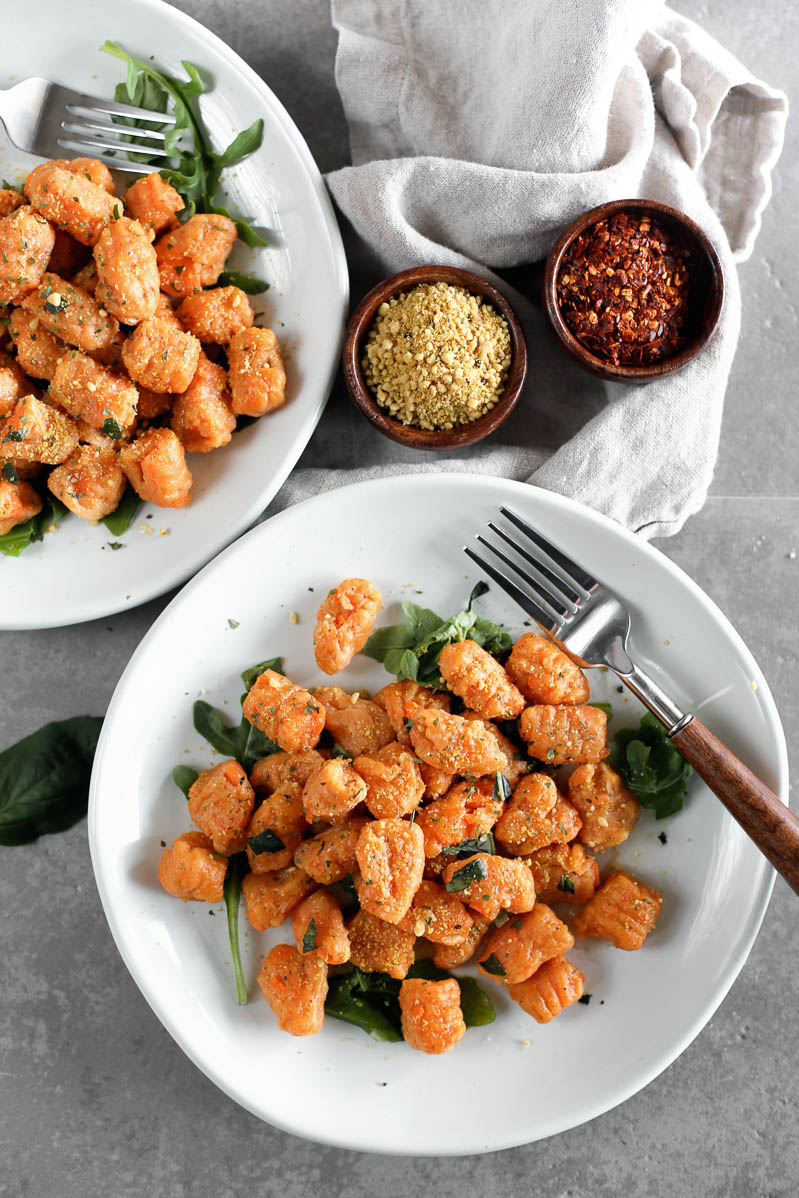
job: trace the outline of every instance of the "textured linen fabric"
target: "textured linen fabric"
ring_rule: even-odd
[[[488,442],[434,459],[384,441],[365,458],[349,426],[327,418],[324,454],[311,452],[280,495],[280,506],[326,488],[392,471],[473,470],[522,479],[569,495],[650,536],[674,533],[705,501],[717,453],[725,387],[740,329],[740,296],[735,263],[750,255],[770,190],[770,173],[781,151],[787,111],[786,97],[759,81],[698,26],[654,0],[391,0],[332,0],[333,21],[340,34],[335,72],[349,126],[353,165],[328,174],[327,183],[347,223],[351,266],[365,262],[364,287],[388,273],[423,263],[445,263],[476,270],[502,287],[524,322],[530,356],[528,383],[515,413]],[[703,227],[716,245],[726,275],[726,299],[717,335],[693,363],[675,375],[641,385],[610,384],[594,379],[568,360],[546,328],[538,299],[541,269],[519,267],[543,259],[563,227],[587,208],[611,199],[638,196],[661,200],[684,210]]]

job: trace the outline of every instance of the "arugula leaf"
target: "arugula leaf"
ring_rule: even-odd
[[[283,661],[282,657],[277,657],[261,662],[244,670],[241,674],[242,681],[247,692],[249,692],[257,679],[261,674],[270,669],[281,674],[283,673]]]
[[[199,776],[199,772],[195,769],[181,764],[173,768],[171,776],[174,782],[188,799],[190,788]]]
[[[444,885],[447,892],[456,893],[464,890],[474,882],[487,878],[488,874],[484,863],[479,857],[469,861],[454,873],[452,879]]]
[[[442,850],[443,855],[463,858],[482,853],[493,855],[497,854],[494,839],[492,832],[482,833],[479,837],[464,840],[457,844],[444,846]]]
[[[43,497],[43,504],[40,512],[27,521],[16,526],[0,537],[0,552],[8,556],[18,557],[24,549],[33,543],[42,540],[45,532],[53,525],[57,527],[61,519],[69,510],[56,497],[49,494]]]
[[[270,284],[254,276],[239,271],[225,271],[219,276],[218,285],[223,286],[235,286],[249,295],[259,295],[269,290]]]
[[[316,939],[318,931],[316,923],[313,917],[307,927],[302,939],[302,953],[304,954],[316,950]]]
[[[406,679],[440,690],[446,690],[438,665],[441,651],[445,646],[468,638],[473,640],[495,656],[504,659],[511,647],[511,637],[496,623],[478,615],[473,610],[473,602],[488,591],[488,585],[480,581],[473,589],[466,608],[444,621],[431,610],[406,601],[401,604],[406,623],[380,628],[371,635],[361,652],[383,664],[387,671],[401,680]]]
[[[276,853],[286,848],[285,844],[270,827],[253,836],[248,838],[247,842],[252,851],[256,854],[267,853]]]
[[[246,853],[237,853],[230,858],[224,884],[223,896],[226,908],[229,939],[233,965],[238,1005],[247,1004],[247,991],[241,959],[239,939],[239,913],[242,877],[248,868]]]
[[[17,845],[29,843],[41,835],[67,829],[83,817],[87,811],[89,783],[94,755],[103,721],[101,717],[77,716],[66,720],[49,723],[0,752],[0,845]]]
[[[626,784],[634,793],[642,805],[654,811],[658,820],[677,812],[682,808],[688,780],[692,773],[692,768],[668,737],[664,727],[654,715],[647,713],[641,718],[639,729],[629,728],[620,730],[611,742],[609,764],[621,774]]]
[[[111,513],[102,519],[102,522],[114,536],[119,536],[125,533],[130,527],[134,517],[140,506],[141,500],[132,487],[128,485],[117,508]]]

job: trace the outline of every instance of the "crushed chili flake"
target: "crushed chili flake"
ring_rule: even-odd
[[[646,365],[675,355],[691,338],[695,330],[697,272],[694,253],[659,222],[645,214],[619,212],[579,233],[563,256],[557,280],[557,294],[560,311],[571,332],[589,352],[615,365]]]

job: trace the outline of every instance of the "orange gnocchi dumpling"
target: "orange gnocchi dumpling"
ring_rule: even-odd
[[[474,923],[470,913],[455,895],[448,892],[444,886],[435,881],[423,880],[414,896],[410,907],[397,926],[437,944],[456,945],[463,943],[468,937]]]
[[[595,852],[602,852],[625,841],[635,826],[641,813],[640,805],[617,772],[603,762],[599,764],[585,764],[577,767],[570,776],[568,784],[570,801],[581,816],[582,824],[580,839]]]
[[[316,889],[316,882],[298,866],[292,865],[281,870],[262,874],[247,873],[242,880],[242,894],[245,900],[247,917],[253,928],[258,931],[280,926],[306,896]]]
[[[26,296],[20,305],[28,314],[62,341],[87,353],[107,349],[120,333],[118,321],[102,307],[89,292],[49,271],[43,274],[37,287]]]
[[[357,867],[356,848],[361,831],[369,821],[366,816],[353,815],[342,823],[333,826],[302,842],[295,854],[294,862],[320,884],[331,884],[342,880]]]
[[[350,963],[363,971],[385,973],[396,979],[404,979],[414,961],[415,953],[415,935],[383,920],[362,909],[347,924],[350,947]]]
[[[326,597],[319,608],[313,635],[314,652],[317,664],[324,673],[331,675],[343,670],[366,644],[382,603],[380,591],[367,579],[351,578],[340,582]]]
[[[327,963],[317,954],[300,954],[292,944],[274,946],[265,958],[258,975],[258,985],[276,1017],[281,1030],[295,1036],[315,1035],[321,1030],[324,1020],[324,1005],[328,990]]]
[[[232,411],[231,398],[227,388],[227,377],[224,368],[210,361],[202,352],[199,357],[197,368],[189,385],[184,392],[176,397],[172,406],[171,426],[187,452],[207,453],[228,444],[236,427],[236,418]]]
[[[30,484],[23,481],[12,483],[4,478],[0,478],[0,536],[4,535],[18,525],[27,521],[40,512],[42,507],[42,500]]]
[[[254,873],[265,873],[281,869],[292,863],[307,825],[303,805],[301,788],[295,783],[288,783],[265,798],[253,815],[247,830],[247,843],[246,848],[250,869]]]
[[[367,793],[366,783],[349,762],[341,758],[332,758],[323,762],[307,781],[302,793],[302,800],[307,821],[321,820],[334,824],[343,822],[357,806],[365,800]]]
[[[159,301],[160,287],[158,266],[150,235],[138,221],[123,217],[106,225],[94,246],[93,253],[97,274],[96,299],[124,325],[134,325],[155,314]]]
[[[525,706],[525,699],[498,661],[474,641],[468,639],[445,646],[441,651],[439,665],[442,676],[450,690],[461,698],[469,709],[487,719],[511,719],[519,715]]]
[[[584,673],[571,659],[545,636],[527,633],[516,642],[505,665],[507,673],[530,704],[564,705],[563,704],[586,704],[590,694],[589,685]]]
[[[578,843],[565,844],[554,844],[538,849],[528,857],[538,900],[548,904],[554,902],[585,903],[592,897],[599,884],[599,868],[594,858]]]
[[[226,286],[186,296],[178,308],[178,317],[183,327],[202,342],[227,345],[235,334],[253,326],[254,315],[246,293],[236,286]]]
[[[19,459],[56,465],[68,459],[78,445],[79,433],[75,422],[54,407],[32,395],[27,395],[17,401],[13,409],[0,426],[0,451]]]
[[[233,399],[233,409],[236,414],[259,417],[283,405],[285,401],[286,375],[279,342],[272,330],[257,327],[240,330],[231,339],[228,346],[229,384]]]
[[[374,753],[395,739],[392,725],[386,713],[379,705],[357,693],[350,695],[341,688],[336,686],[315,688],[314,695],[323,705],[325,710],[325,727],[336,741],[351,758]]]
[[[283,751],[270,754],[256,762],[250,774],[250,781],[255,790],[269,794],[293,782],[302,787],[325,759],[315,748],[301,752],[289,753]]]
[[[26,178],[24,190],[32,206],[57,228],[64,229],[82,245],[93,246],[108,223],[122,216],[122,203],[109,194],[105,187],[83,174],[65,168],[56,161],[51,161],[34,168]]]
[[[46,269],[54,246],[55,234],[49,222],[31,207],[23,205],[0,219],[0,304],[17,303],[38,285]]]
[[[609,750],[606,745],[606,733],[607,717],[605,712],[591,705],[569,706],[536,705],[525,709],[521,715],[519,727],[529,755],[551,765],[557,765],[588,762],[599,762],[608,756]]]
[[[611,874],[575,919],[575,928],[580,938],[596,937],[610,941],[618,948],[628,951],[634,951],[640,948],[656,924],[662,904],[662,897],[658,891],[648,887],[631,875],[622,870]]]
[[[398,924],[408,910],[422,880],[424,867],[424,841],[421,829],[403,819],[382,819],[367,823],[360,834],[356,849],[356,855],[361,875],[356,881],[359,900],[363,909],[390,923]]]
[[[503,846],[512,850],[522,845],[534,835],[555,806],[559,796],[555,782],[545,774],[533,773],[523,777],[513,791],[510,799],[504,807],[496,826],[496,836]]]
[[[540,1024],[546,1024],[583,996],[585,978],[581,971],[563,956],[552,958],[537,969],[527,980],[507,986],[509,996]]]
[[[432,959],[435,965],[443,969],[454,969],[469,962],[478,950],[493,921],[473,910],[471,912],[472,926],[465,939],[453,945],[436,944]]]
[[[185,460],[185,453],[177,437],[171,429],[161,428],[150,428],[131,442],[123,446],[119,453],[119,462],[131,485],[142,500],[164,507],[177,508],[185,506],[191,501],[192,477]]]
[[[132,216],[144,226],[151,229],[157,235],[178,224],[177,215],[185,206],[181,195],[156,172],[136,180],[128,189],[125,196],[125,206]]]
[[[70,457],[51,471],[47,481],[48,488],[68,509],[78,516],[91,521],[98,521],[116,510],[125,491],[126,479],[113,448],[106,449],[84,444],[77,447]]]
[[[185,900],[217,903],[222,901],[225,876],[229,860],[214,850],[211,840],[200,832],[190,831],[177,838],[171,847],[166,849],[162,856],[158,871],[159,880],[164,890],[174,896]]]
[[[65,343],[40,324],[37,318],[21,308],[15,308],[10,315],[9,331],[16,350],[18,362],[25,374],[35,379],[51,381],[60,357],[69,351]]]
[[[455,978],[437,981],[416,978],[403,980],[399,997],[402,1016],[402,1027],[405,1040],[411,1048],[430,1054],[440,1054],[450,1051],[464,1035],[466,1028],[460,1004],[460,989]]]
[[[534,906],[536,899],[531,871],[526,861],[507,859],[496,855],[480,853],[455,862],[447,866],[442,875],[447,891],[455,894],[473,910],[493,921],[502,910],[517,914],[530,911]]]
[[[306,690],[291,682],[288,678],[269,668],[258,676],[242,705],[243,713],[247,720],[288,753],[304,752],[317,744],[325,725],[325,710],[321,703]]]
[[[181,329],[178,323],[158,313],[142,321],[132,332],[122,346],[122,361],[130,377],[137,383],[154,392],[180,394],[186,391],[193,379],[199,363],[201,348],[198,340]]]
[[[420,810],[416,822],[423,832],[426,857],[431,858],[437,857],[444,848],[455,846],[467,840],[475,840],[492,829],[502,814],[504,806],[502,799],[494,796],[495,782],[493,777],[488,776],[474,781],[463,781],[458,783],[445,795]]]
[[[129,379],[107,369],[85,354],[73,350],[66,352],[56,365],[49,393],[53,401],[73,418],[82,420],[93,427],[102,430],[115,441],[135,425],[139,397],[137,388]]]
[[[395,741],[378,750],[374,754],[357,756],[352,764],[366,785],[365,803],[371,814],[377,819],[397,817],[409,814],[416,809],[424,793],[424,785],[418,765],[410,751]]]
[[[451,700],[448,693],[435,691],[430,688],[409,680],[403,680],[385,685],[375,697],[375,702],[384,708],[399,742],[407,747],[411,744],[410,735],[415,710],[420,707],[432,708],[449,713]]]
[[[292,917],[292,931],[296,941],[298,951],[302,954],[314,953],[330,965],[338,965],[348,962],[350,955],[350,944],[339,905],[331,895],[320,889],[304,899],[294,911]]]
[[[236,227],[232,220],[218,214],[195,214],[183,224],[170,229],[156,242],[155,249],[159,267],[161,289],[170,296],[181,297],[192,294],[217,282],[237,236]]]
[[[485,944],[478,960],[479,971],[494,980],[511,985],[524,981],[531,976],[550,958],[564,954],[574,946],[574,937],[567,927],[547,905],[537,902],[532,911],[518,918],[512,919],[492,933]]]
[[[502,771],[507,761],[492,735],[481,721],[468,719],[442,711],[424,708],[416,711],[410,733],[412,745],[419,757],[434,768],[456,774],[478,777]]]
[[[254,802],[254,793],[245,772],[237,761],[229,760],[201,772],[189,790],[188,807],[189,815],[205,835],[211,839],[217,852],[227,855],[240,851],[245,847],[246,831],[251,819]]]

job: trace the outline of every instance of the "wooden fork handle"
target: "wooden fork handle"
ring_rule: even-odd
[[[799,895],[799,818],[695,716],[671,738],[682,754],[795,892]]]

